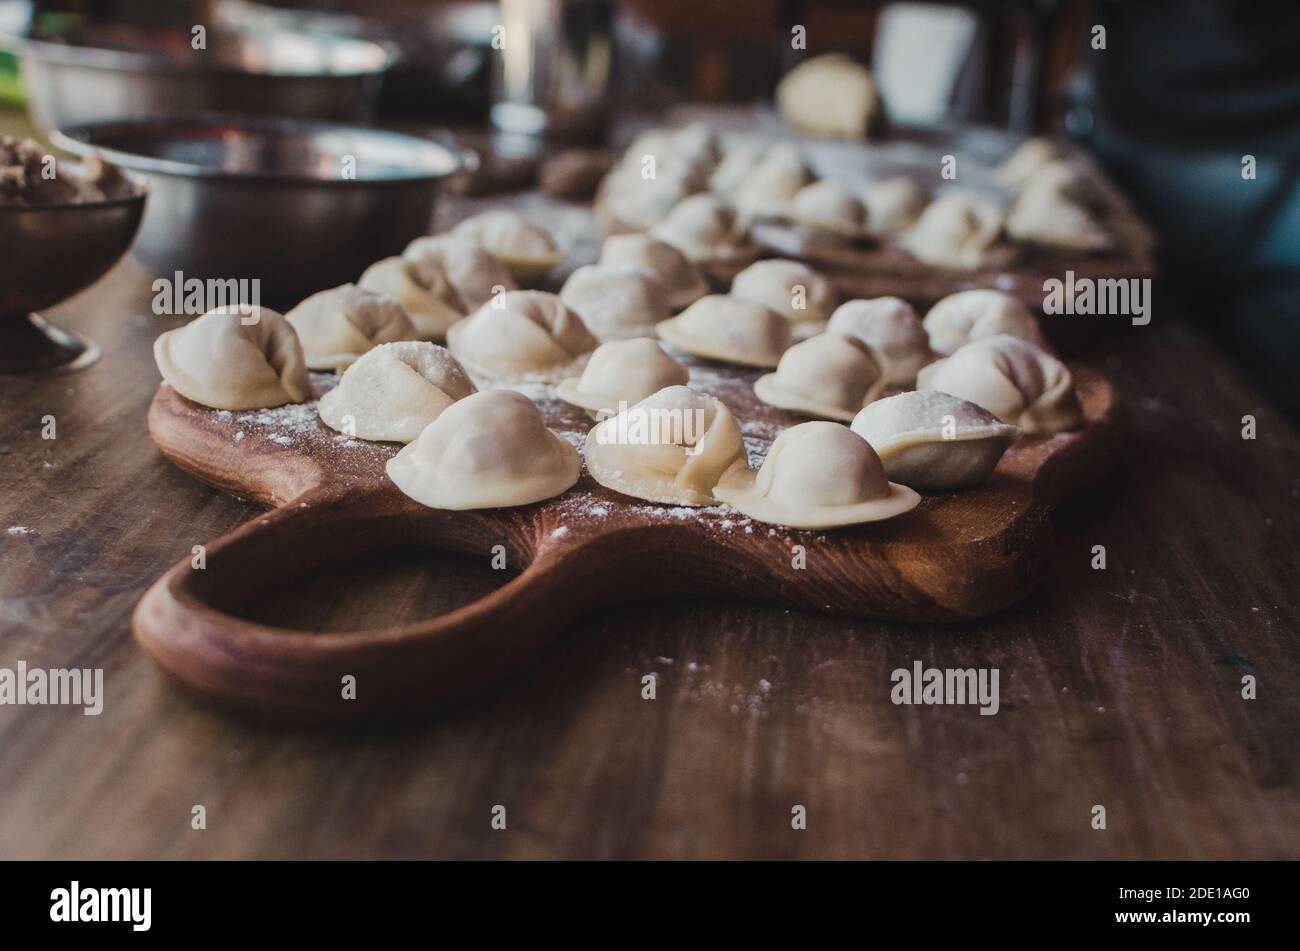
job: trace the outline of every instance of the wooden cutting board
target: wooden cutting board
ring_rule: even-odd
[[[352,440],[320,424],[313,403],[238,413],[207,409],[162,386],[151,404],[148,429],[162,452],[180,467],[219,489],[268,504],[273,509],[205,547],[201,569],[188,557],[149,588],[133,615],[136,637],[151,657],[182,684],[222,703],[284,720],[334,722],[406,714],[468,696],[562,633],[576,618],[607,603],[688,595],[725,596],[815,611],[902,621],[958,621],[1000,610],[1028,594],[1044,571],[1052,543],[1051,506],[1106,473],[1115,464],[1124,426],[1111,384],[1096,372],[1074,367],[1087,422],[1079,431],[1026,441],[1009,450],[988,482],[971,490],[927,495],[916,510],[886,522],[829,531],[801,531],[757,522],[723,506],[695,509],[642,502],[604,489],[585,473],[574,488],[556,499],[513,509],[453,512],[424,508],[398,492],[383,467],[400,446]],[[488,596],[445,615],[401,626],[329,635],[263,626],[238,615],[255,596],[370,551],[417,545],[505,564],[508,581]],[[692,384],[726,402],[740,422],[752,463],[757,464],[781,429],[803,419],[755,401],[751,386],[758,372],[693,362]],[[556,399],[545,386],[519,387],[537,402],[551,427],[579,446],[593,423],[583,412]],[[312,374],[316,397],[333,385],[333,376]],[[344,699],[346,684],[355,684],[355,699]]]

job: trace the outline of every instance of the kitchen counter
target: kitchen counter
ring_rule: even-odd
[[[89,371],[67,376],[0,377],[0,666],[104,668],[103,714],[85,717],[80,707],[0,706],[0,858],[470,857],[1300,858],[1300,597],[1300,439],[1222,356],[1157,303],[1153,323],[1103,334],[1087,357],[1118,383],[1132,420],[1127,458],[1119,474],[1060,513],[1058,546],[1041,590],[1013,610],[963,626],[889,624],[706,601],[629,604],[586,619],[512,678],[476,702],[400,728],[336,731],[285,729],[224,714],[181,692],[133,644],[129,616],[143,590],[169,566],[259,511],[201,484],[161,458],[145,430],[145,411],[158,383],[150,341],[177,322],[151,315],[151,276],[129,260],[97,286],[50,313],[53,320],[94,337],[105,354]],[[249,607],[256,617],[331,631],[432,615],[485,591],[491,572],[444,557],[404,553],[348,567]],[[982,717],[976,706],[897,706],[890,702],[892,670],[926,666],[999,669],[1000,712]],[[643,675],[658,675],[658,699],[641,699]],[[1256,677],[1258,699],[1242,699],[1242,676]],[[792,829],[792,808],[806,807],[807,829]],[[1256,417],[1257,439],[1242,439],[1244,415]],[[1106,569],[1092,569],[1094,545],[1106,546]],[[492,829],[495,805],[506,806],[507,829]],[[1093,829],[1094,805],[1106,807],[1106,829]],[[191,828],[196,805],[206,812],[206,829]],[[43,438],[44,417],[54,416],[56,439]]]

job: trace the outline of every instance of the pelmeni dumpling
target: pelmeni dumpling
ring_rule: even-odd
[[[1029,180],[1031,176],[1043,166],[1062,157],[1062,151],[1055,143],[1048,139],[1040,137],[1031,137],[1023,142],[996,170],[997,177],[1004,183],[1017,188]]]
[[[817,236],[847,240],[861,237],[865,232],[867,220],[867,209],[860,200],[840,184],[830,179],[824,179],[801,187],[793,197],[790,218]]]
[[[759,399],[768,404],[812,416],[849,422],[864,405],[879,397],[886,384],[881,357],[856,338],[825,332],[794,345],[783,354],[775,372],[760,377],[754,384],[754,392]]]
[[[463,220],[454,227],[451,233],[458,238],[468,239],[483,246],[506,267],[518,281],[533,281],[545,276],[564,256],[547,230],[530,222],[517,213],[509,210],[494,210],[481,213]]]
[[[395,341],[416,339],[419,335],[405,309],[393,298],[349,283],[310,296],[287,313],[287,319],[297,332],[302,343],[307,365],[311,369],[341,371],[375,346]]]
[[[1082,410],[1073,386],[1072,374],[1067,366],[1047,351],[1026,340],[1008,335],[999,335],[972,341],[950,356],[922,369],[918,377],[918,389],[937,390],[973,402],[1028,434],[1051,434],[1072,428],[1082,423]]]
[[[647,234],[610,235],[603,243],[598,264],[603,266],[634,267],[645,271],[658,280],[664,290],[670,309],[677,310],[684,308],[709,292],[709,285],[699,268],[674,246]]]
[[[733,468],[714,491],[715,497],[758,521],[797,528],[820,529],[883,520],[908,512],[919,504],[920,496],[910,488],[889,481],[879,458],[868,442],[841,424],[818,421],[800,424],[783,431],[773,443],[759,471]]]
[[[722,157],[722,149],[717,134],[709,123],[702,121],[695,121],[671,133],[671,151],[686,161],[706,167],[715,166]]]
[[[674,246],[693,262],[703,265],[716,264],[744,264],[757,257],[757,248],[749,239],[747,227],[739,220],[735,208],[723,199],[707,193],[700,193],[684,198],[652,232],[654,236]]]
[[[659,337],[678,349],[701,357],[747,366],[773,368],[792,341],[791,323],[778,313],[760,304],[725,295],[709,295],[694,303],[678,316],[662,322],[655,328]]]
[[[422,504],[436,509],[461,510],[510,507],[537,502],[563,493],[578,480],[582,461],[571,443],[548,429],[537,406],[522,394],[509,390],[491,390],[467,396],[448,407],[386,465],[388,475],[403,493]]]
[[[814,176],[805,163],[799,149],[791,143],[779,143],[769,149],[763,157],[750,171],[734,192],[733,199],[736,207],[745,220],[788,217],[792,210],[795,197],[801,188],[813,181]]]
[[[988,200],[969,192],[950,192],[930,203],[913,226],[904,235],[900,244],[923,263],[958,269],[973,269],[987,264],[991,259],[991,252],[1001,233],[1004,215],[1002,209]]]
[[[636,338],[605,343],[592,354],[580,378],[568,378],[557,384],[556,394],[565,401],[588,410],[598,418],[614,414],[643,400],[666,387],[686,384],[690,380],[687,368],[665,352],[653,338]]]
[[[881,112],[881,100],[870,70],[843,54],[834,53],[814,57],[801,62],[782,77],[776,89],[776,101],[782,116],[794,127],[814,135],[841,138],[865,138]]]
[[[363,440],[409,443],[419,436],[425,427],[456,401],[476,392],[476,388],[462,368],[445,348],[426,341],[403,341],[378,346],[366,353],[344,372],[337,386],[321,398],[318,408],[322,421],[335,430]]]
[[[585,326],[601,342],[653,335],[655,325],[672,315],[663,288],[653,276],[639,269],[605,265],[587,265],[574,271],[560,291],[560,299],[580,316]]]
[[[803,339],[821,331],[836,305],[837,294],[831,281],[803,263],[784,259],[766,259],[754,263],[735,276],[729,293],[732,297],[760,304],[780,314],[791,323],[792,334],[795,339]]]
[[[872,184],[863,194],[863,202],[866,207],[868,227],[873,231],[883,233],[898,233],[910,228],[921,215],[929,203],[929,195],[915,180],[906,176],[895,176]]]
[[[1099,206],[1100,201],[1080,172],[1065,162],[1057,160],[1044,164],[1025,182],[1008,215],[1006,225],[1007,233],[1015,240],[1035,243],[1073,251],[1095,252],[1108,250],[1114,246],[1114,239],[1099,223],[1091,208]]]
[[[923,322],[931,347],[938,355],[949,355],[972,340],[1001,334],[1007,334],[1029,340],[1043,347],[1047,347],[1037,318],[1018,299],[999,291],[988,289],[974,289],[956,293],[942,299],[932,306]]]
[[[667,387],[595,426],[587,435],[584,452],[589,472],[597,482],[615,491],[649,501],[690,506],[711,505],[713,489],[729,468],[746,465],[741,429],[725,404],[713,397],[680,385]]]
[[[448,346],[454,356],[474,375],[496,380],[535,380],[553,382],[571,374],[581,362],[598,344],[579,317],[554,294],[529,289],[502,293],[448,330]]]
[[[1004,424],[982,407],[949,394],[932,390],[902,393],[873,402],[862,409],[853,420],[851,429],[871,444],[879,456],[890,479],[918,490],[951,490],[978,485],[990,475],[1006,449],[1019,433],[1015,427]]]
[[[886,383],[892,386],[913,387],[918,370],[934,358],[924,325],[910,304],[896,296],[848,301],[834,311],[827,326],[828,331],[853,337],[872,347],[881,359]]]
[[[446,286],[425,284],[413,265],[402,257],[395,256],[380,260],[366,269],[358,280],[358,286],[364,290],[384,294],[398,301],[405,309],[415,329],[415,336],[428,340],[443,340],[448,327],[465,315],[445,298]]]
[[[295,330],[282,315],[266,307],[241,308],[237,306],[216,309],[183,326],[160,335],[154,342],[154,357],[164,381],[185,398],[215,409],[236,410],[268,408],[306,399],[311,390],[303,351]]]
[[[649,166],[641,165],[645,157],[632,162],[633,153],[629,152],[625,159],[606,176],[598,189],[597,205],[608,226],[619,228],[649,229],[663,222],[675,206],[690,195],[704,191],[707,186],[707,176],[699,166],[678,160],[657,163],[652,177],[647,174]]]
[[[716,194],[730,195],[738,189],[748,175],[761,161],[767,149],[765,145],[758,143],[745,142],[727,146],[721,160],[714,169],[708,180],[708,189]]]

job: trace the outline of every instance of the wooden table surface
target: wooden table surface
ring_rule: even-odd
[[[347,732],[289,730],[231,718],[183,695],[134,646],[128,621],[140,593],[168,566],[258,511],[186,477],[158,454],[145,432],[145,410],[158,382],[149,344],[174,322],[150,314],[150,275],[131,261],[50,316],[100,342],[104,359],[76,376],[0,377],[0,667],[103,667],[106,699],[98,718],[71,707],[0,706],[0,857],[650,857],[1191,858],[1300,857],[1300,649],[1300,439],[1221,356],[1159,306],[1151,325],[1106,335],[1088,357],[1114,377],[1132,413],[1133,433],[1122,473],[1060,514],[1058,546],[1045,587],[1018,608],[967,626],[896,625],[705,601],[631,604],[588,619],[489,696],[406,727]],[[487,567],[404,551],[309,582],[249,608],[259,618],[334,631],[432,615],[481,594],[497,581]],[[894,706],[890,673],[917,660],[934,667],[995,667],[1001,672],[1001,712],[981,717],[974,706]],[[641,699],[642,677],[657,674],[657,700]],[[1258,700],[1241,698],[1243,675],[1257,677]],[[1091,569],[1094,545],[1106,546],[1106,570]],[[791,829],[794,806],[807,808],[807,829]],[[1241,438],[1245,414],[1257,418],[1257,439]],[[191,828],[193,806],[205,806],[207,829]],[[507,829],[491,828],[495,805],[506,806]],[[1106,807],[1106,830],[1092,828],[1093,806]],[[42,439],[44,416],[56,417],[57,439]]]

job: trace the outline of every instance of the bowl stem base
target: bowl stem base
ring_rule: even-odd
[[[97,361],[101,354],[99,347],[90,339],[52,325],[35,313],[11,319],[0,319],[0,373],[44,372],[74,372],[88,367]]]

